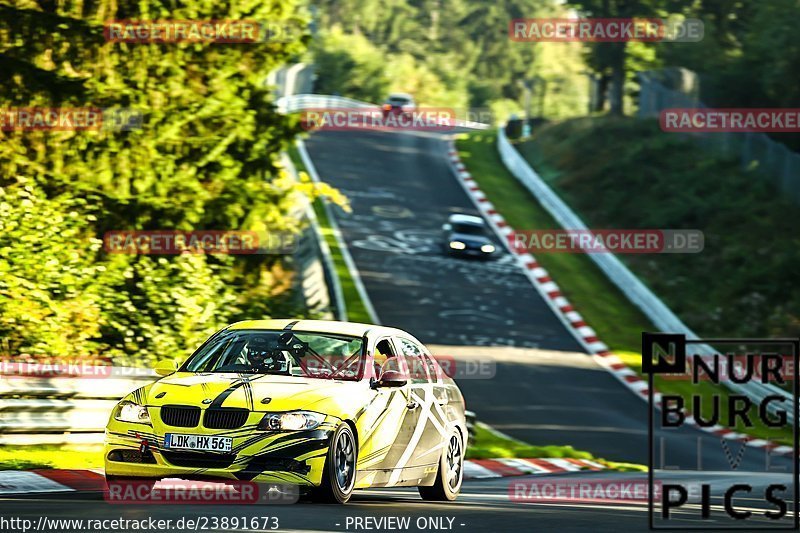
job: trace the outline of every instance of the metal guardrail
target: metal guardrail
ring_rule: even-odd
[[[305,109],[358,109],[366,111],[380,111],[380,105],[339,96],[311,94],[298,94],[279,98],[276,102],[277,110],[282,113],[290,113],[304,110]],[[454,122],[453,126],[474,129],[487,129],[492,126],[479,122],[457,119]]]
[[[113,408],[120,399],[134,390],[158,378],[154,372],[147,369],[115,367],[110,376],[89,378],[21,376],[8,374],[0,376],[0,445],[13,445],[81,443],[102,443],[105,427]],[[474,440],[476,417],[475,412],[465,411],[469,443]]]
[[[337,96],[313,94],[298,94],[281,97],[276,101],[276,105],[279,112],[284,113],[290,113],[300,111],[306,109],[334,109],[343,108],[380,110],[378,105],[345,97]]]
[[[98,374],[94,377],[43,377],[8,374],[0,376],[0,444],[59,444],[73,442],[101,442],[105,427],[113,407],[124,395],[158,378],[153,371],[139,368],[114,367],[112,372]]]
[[[655,294],[612,253],[586,254],[630,301],[640,309],[660,331],[684,334],[688,340],[700,338]],[[582,220],[540,177],[512,145],[507,138],[503,127],[499,127],[497,137],[497,149],[504,164],[523,186],[525,186],[562,228],[576,230],[590,230]],[[760,402],[768,395],[781,395],[791,403],[792,394],[774,385],[752,382],[743,385],[726,381],[724,385],[736,393],[745,395],[754,401]],[[707,344],[698,344],[693,346],[699,356],[710,356],[718,352]],[[794,425],[793,410],[787,410],[788,421]]]
[[[296,290],[308,310],[319,314],[320,318],[343,320],[347,320],[347,312],[342,289],[329,248],[321,231],[311,203],[305,197],[301,197],[298,206],[297,218],[308,220],[308,225],[301,232],[298,249],[294,256],[299,276],[296,282]],[[281,156],[282,164],[292,176],[295,181],[299,180],[297,170],[288,155],[284,152]]]

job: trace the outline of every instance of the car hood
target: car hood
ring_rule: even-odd
[[[304,378],[295,376],[178,372],[136,391],[148,406],[179,405],[197,406],[203,409],[210,407],[235,407],[264,412],[300,409],[313,409],[335,415],[341,410],[341,399],[353,396],[356,389],[361,389],[359,382]]]

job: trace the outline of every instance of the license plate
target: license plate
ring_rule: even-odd
[[[221,452],[230,452],[232,449],[232,437],[226,437],[195,435],[180,434],[165,434],[165,448],[172,449],[180,449]]]

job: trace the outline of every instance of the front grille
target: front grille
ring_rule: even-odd
[[[167,451],[165,450],[161,452],[164,459],[172,465],[181,467],[204,468],[227,468],[235,461],[236,454],[218,454],[204,453]]]
[[[198,407],[184,406],[163,406],[161,409],[161,420],[167,425],[177,427],[197,427],[200,417],[200,410]]]
[[[249,413],[248,409],[228,408],[206,409],[203,424],[206,428],[213,429],[235,429],[243,426],[247,420]]]

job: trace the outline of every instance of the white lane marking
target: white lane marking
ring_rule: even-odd
[[[345,262],[357,291],[370,317],[370,322],[379,326],[381,323],[367,292],[354,261],[350,254],[346,243],[342,235],[337,222],[329,206],[326,202],[322,202],[323,207],[328,217],[332,232],[339,246],[342,257]],[[307,171],[313,182],[318,183],[321,181],[318,173],[302,140],[298,139],[296,142],[296,146]]]

